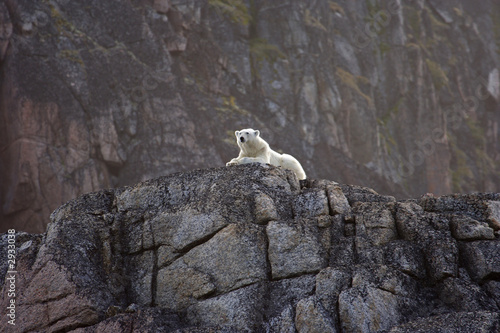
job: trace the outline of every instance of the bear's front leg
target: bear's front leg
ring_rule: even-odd
[[[266,164],[268,163],[264,157],[241,157],[243,158],[239,159],[238,164],[259,163],[262,164]]]
[[[226,163],[226,166],[235,165],[239,164],[239,159],[237,158],[233,158],[232,160]]]

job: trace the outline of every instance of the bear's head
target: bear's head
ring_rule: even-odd
[[[260,131],[258,130],[248,129],[244,129],[240,131],[236,131],[235,134],[237,141],[238,145],[240,145],[251,141],[256,138],[260,136]]]

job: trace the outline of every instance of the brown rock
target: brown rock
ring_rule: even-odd
[[[153,6],[157,12],[164,14],[167,14],[171,7],[170,0],[154,0],[154,2]]]
[[[298,333],[325,333],[329,332],[334,333],[337,331],[332,320],[327,313],[322,307],[322,305],[315,300],[314,296],[301,300],[296,306],[295,325]]]

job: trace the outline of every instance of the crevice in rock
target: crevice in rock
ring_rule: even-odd
[[[264,286],[264,290],[265,292],[262,299],[263,301],[263,321],[262,326],[263,328],[268,326],[269,321],[273,318],[269,316],[269,309],[270,309],[272,305],[271,292],[271,285],[267,280]],[[268,332],[267,328],[265,332]]]
[[[377,286],[376,288],[389,293],[395,296],[399,296],[395,291],[388,289],[385,288],[381,286]]]
[[[222,230],[229,226],[232,223],[228,223],[228,224],[222,226],[213,232],[191,243],[190,243],[181,249],[173,251],[175,252],[173,253],[179,253],[181,256],[187,253],[196,247],[201,245],[209,241],[218,233]]]
[[[124,227],[126,220],[125,218],[118,218],[118,223],[116,232],[118,240],[119,248],[117,249],[122,258],[121,268],[123,273],[127,272],[130,264],[130,259],[129,258],[131,254],[128,253],[127,238],[125,234]],[[132,282],[129,274],[124,274],[123,282],[123,286],[124,290],[123,297],[124,304],[130,304],[135,303],[131,296]]]
[[[480,283],[480,285],[485,283],[491,280],[498,281],[500,281],[500,272],[491,272],[483,278],[482,283]]]
[[[339,331],[340,333],[342,330],[341,320],[340,305],[339,301],[340,295],[341,292],[340,292],[335,304],[335,317],[334,323],[336,327]]]
[[[398,227],[398,225],[397,220],[398,222],[397,215],[397,205],[394,205],[392,209],[390,209],[390,211],[394,221],[394,231],[395,229],[397,239],[403,239],[403,236]]]
[[[46,305],[52,302],[63,300],[65,298],[73,294],[73,292],[67,292],[69,293],[65,293],[52,298],[45,299],[42,301],[34,303],[29,302],[25,303],[31,305],[37,304]]]
[[[289,275],[284,277],[276,278],[271,279],[270,281],[275,282],[290,279],[299,278],[308,275],[315,275],[319,273],[323,268],[320,269],[316,271],[306,272],[301,272]]]
[[[158,269],[158,247],[155,246],[152,251],[153,251],[153,266],[152,270],[151,287],[151,305],[152,307],[156,306],[157,281]],[[151,232],[153,240],[153,244],[156,244],[153,231]]]
[[[269,238],[267,234],[266,228],[264,227],[263,229],[264,239],[266,243],[266,265],[267,277],[268,281],[271,281],[272,279],[272,270],[271,261],[269,257]],[[268,224],[270,222],[269,220]]]
[[[96,323],[83,324],[85,323],[75,323],[75,324],[63,327],[57,330],[53,330],[52,332],[57,333],[63,333],[72,331],[79,328],[84,328],[93,326],[99,322],[94,322]],[[68,316],[61,318],[55,320],[51,322],[49,322],[47,326],[49,327],[58,323],[59,322],[72,317],[79,318],[80,316],[84,316],[86,312],[90,311],[95,313],[97,316],[97,314],[94,309],[89,308],[85,308],[76,314],[72,314]]]

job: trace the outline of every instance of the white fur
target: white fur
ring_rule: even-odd
[[[306,175],[300,163],[293,156],[286,154],[280,154],[272,150],[267,142],[260,137],[260,133],[258,130],[248,129],[243,129],[243,130],[235,132],[237,143],[240,148],[240,152],[238,158],[233,158],[230,162],[226,163],[226,166],[238,164],[255,163],[265,163],[285,168],[295,172],[299,180],[306,179]]]

